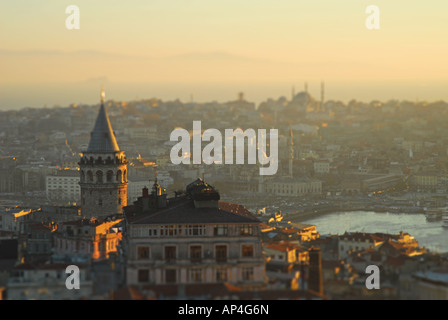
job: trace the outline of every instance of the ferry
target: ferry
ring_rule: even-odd
[[[438,208],[430,208],[432,209],[427,209],[425,212],[426,220],[429,221],[438,221],[442,220],[442,218],[445,212],[445,210]]]
[[[448,228],[448,213],[446,212],[445,212],[442,219],[443,223],[442,224],[443,227]]]

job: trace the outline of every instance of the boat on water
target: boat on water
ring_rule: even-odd
[[[443,215],[442,221],[442,225],[444,228],[448,228],[448,214],[446,211]]]
[[[426,220],[429,221],[440,221],[444,215],[446,211],[446,210],[439,208],[430,208],[425,211]]]

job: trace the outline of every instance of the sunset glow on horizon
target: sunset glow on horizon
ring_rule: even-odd
[[[93,3],[83,0],[73,2],[57,1],[38,3],[30,1],[0,3],[0,32],[2,41],[0,47],[0,109],[82,102],[91,103],[97,101],[97,88],[103,84],[112,89],[110,96],[119,99],[150,98],[154,96],[170,99],[188,100],[191,93],[197,100],[234,99],[238,91],[246,92],[247,99],[257,101],[289,94],[293,85],[299,92],[305,81],[310,82],[310,92],[317,95],[320,81],[327,82],[328,99],[409,99],[448,100],[448,68],[447,19],[448,5],[446,1],[432,1],[430,6],[422,2],[371,0],[307,1],[251,1],[130,1],[97,1]],[[365,26],[367,5],[379,6],[381,26],[380,30],[368,30]],[[80,11],[80,30],[67,30],[65,8],[70,5],[77,5]],[[31,93],[26,98],[19,94],[25,90]],[[87,93],[86,87],[91,87],[92,93]]]

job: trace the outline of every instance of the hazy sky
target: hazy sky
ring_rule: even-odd
[[[448,100],[448,0],[421,1],[417,0],[216,0],[98,0],[92,1],[76,0],[68,1],[56,0],[38,1],[0,1],[0,109],[9,109],[27,106],[37,107],[81,103],[95,103],[99,101],[99,88],[104,83],[108,98],[119,100],[155,97],[188,101],[191,93],[196,101],[226,101],[237,98],[237,91],[244,91],[248,100],[259,102],[269,97],[290,96],[293,84],[298,92],[308,80],[310,93],[318,98],[321,79],[326,82],[326,98],[343,100],[406,99]],[[380,30],[368,30],[365,26],[367,6],[374,4],[380,9]],[[80,30],[67,30],[65,22],[69,14],[65,13],[67,5],[77,5],[80,10]]]

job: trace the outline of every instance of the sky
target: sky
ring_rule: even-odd
[[[104,85],[108,99],[129,100],[157,97],[164,100],[179,99],[183,101],[227,101],[236,99],[239,91],[244,92],[247,100],[257,102],[281,96],[290,97],[293,85],[296,92],[303,90],[304,82],[308,83],[309,92],[316,98],[320,96],[320,82],[325,81],[325,98],[347,101],[354,99],[362,101],[398,99],[415,100],[448,100],[448,0],[419,1],[415,0],[210,0],[94,0],[52,0],[42,1],[22,0],[0,2],[0,109],[65,105],[73,103],[98,103],[100,87]],[[68,5],[76,5],[79,9],[80,29],[67,30],[66,19],[71,15],[65,12]],[[378,6],[380,30],[369,30],[365,24],[369,15],[365,9],[370,5]]]

